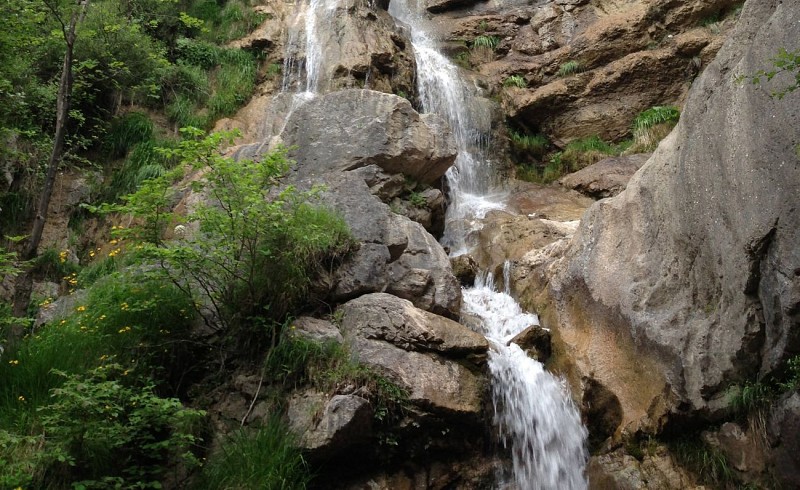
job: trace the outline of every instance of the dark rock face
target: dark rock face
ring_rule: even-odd
[[[650,154],[635,154],[626,156],[607,158],[560,179],[559,183],[564,186],[596,199],[612,197],[624,190],[633,174],[649,159]]]
[[[726,403],[724,392],[730,381],[769,372],[800,348],[800,222],[797,194],[800,183],[800,165],[794,147],[800,139],[800,90],[778,101],[768,94],[790,83],[789,77],[777,77],[763,87],[737,81],[735,76],[769,68],[778,46],[797,50],[800,37],[798,5],[772,0],[746,2],[735,32],[693,87],[680,122],[619,196],[598,202],[588,210],[551,288],[562,326],[560,333],[581,372],[595,374],[596,379],[618,396],[624,413],[623,422],[632,428],[658,423],[660,415],[675,408],[679,400],[687,410],[713,411]],[[611,335],[616,341],[609,343],[602,336]]]
[[[532,325],[513,337],[509,342],[516,344],[526,352],[528,356],[544,364],[549,358],[552,352],[551,345],[550,331],[538,325]]]
[[[769,415],[767,431],[768,440],[772,448],[770,465],[772,473],[778,478],[785,488],[800,488],[800,467],[797,463],[800,452],[800,394],[796,391],[786,395],[778,402]]]

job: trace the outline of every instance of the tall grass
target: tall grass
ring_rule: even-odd
[[[483,35],[479,35],[473,40],[472,45],[473,49],[485,49],[492,50],[496,49],[500,42],[499,38],[495,36]]]
[[[252,7],[253,1],[232,0],[222,3],[215,0],[203,0],[194,2],[189,12],[193,16],[204,20],[209,28],[201,34],[204,39],[219,44],[223,44],[244,37],[255,29],[267,18],[266,14],[256,12]]]
[[[220,58],[221,63],[214,76],[212,94],[207,104],[210,119],[214,119],[231,115],[237,111],[251,96],[255,88],[257,68],[255,58],[248,52],[236,49],[229,49],[222,52]]]
[[[109,154],[112,158],[117,158],[125,156],[130,150],[140,143],[153,140],[153,131],[154,127],[152,122],[146,114],[139,112],[129,112],[114,119],[111,123],[110,128],[104,139],[104,146]]]
[[[251,490],[300,490],[305,488],[311,479],[311,475],[294,438],[285,424],[277,417],[271,417],[265,422],[264,426],[254,431],[242,431],[235,433],[223,442],[219,452],[210,459],[202,474],[200,488],[211,490],[226,490],[230,489]]]
[[[540,134],[531,135],[529,134],[523,134],[512,130],[509,133],[512,146],[517,150],[531,153],[537,156],[542,156],[549,146],[549,142],[546,137]]]

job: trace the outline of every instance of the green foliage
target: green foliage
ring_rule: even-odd
[[[99,366],[85,374],[67,374],[56,370],[55,374],[65,379],[63,386],[52,390],[53,403],[41,408],[41,429],[47,436],[46,459],[51,459],[46,475],[50,478],[60,479],[59,475],[70,475],[65,479],[80,487],[93,488],[110,486],[114,488],[161,488],[160,480],[163,476],[165,460],[180,458],[190,463],[196,462],[189,450],[195,441],[193,428],[204,414],[200,411],[187,409],[176,399],[162,398],[156,395],[152,382],[139,383],[122,365],[112,363]]]
[[[271,417],[265,422],[264,426],[253,431],[239,431],[223,442],[218,454],[213,457],[204,469],[201,481],[201,488],[212,490],[225,490],[234,488],[245,490],[297,490],[304,489],[311,479],[307,466],[288,428],[278,417]]]
[[[372,404],[376,420],[387,423],[396,420],[403,414],[407,404],[408,395],[403,389],[367,367],[353,360],[344,346],[337,343],[321,343],[291,335],[294,327],[289,327],[288,333],[270,353],[267,358],[264,369],[266,379],[280,381],[286,391],[305,385],[310,385],[323,392],[335,392],[345,386],[359,386]]]
[[[567,77],[584,71],[584,66],[578,61],[574,60],[570,60],[560,65],[558,70],[556,74],[559,77]]]
[[[701,482],[705,484],[719,486],[726,489],[728,485],[736,485],[737,481],[735,474],[724,454],[719,449],[704,443],[697,438],[684,438],[671,443],[671,452],[676,458],[679,464],[687,468],[699,477]]]
[[[66,276],[76,273],[80,270],[80,266],[76,263],[68,259],[66,251],[59,251],[53,248],[48,248],[41,252],[33,262],[32,269],[35,277],[53,282],[59,283]]]
[[[511,130],[509,133],[512,145],[515,150],[524,152],[528,152],[536,156],[542,156],[549,146],[549,142],[546,137],[540,134],[531,135],[529,134],[524,134]]]
[[[641,152],[648,152],[654,150],[658,144],[672,129],[678,122],[680,115],[680,110],[674,106],[655,106],[637,115],[632,124],[632,130],[634,138],[633,149],[630,151]]]
[[[499,38],[495,36],[483,35],[479,35],[473,40],[472,45],[472,49],[485,49],[492,50],[496,49],[500,42]]]
[[[457,65],[465,69],[471,69],[470,54],[468,51],[463,51],[456,54],[453,59],[453,62]]]
[[[527,82],[522,76],[518,75],[512,75],[508,77],[503,81],[503,87],[508,87],[527,88]]]
[[[112,120],[111,126],[108,132],[104,138],[104,144],[107,150],[112,157],[123,157],[138,144],[151,141],[153,138],[153,123],[147,115],[141,112],[135,112],[126,113]]]
[[[423,208],[427,207],[427,201],[421,193],[417,192],[411,192],[408,197],[409,200],[412,205],[418,208]]]
[[[559,160],[565,170],[576,171],[609,156],[619,154],[618,149],[595,135],[589,137],[574,140],[567,145],[561,154]]]
[[[777,55],[770,60],[773,66],[772,70],[759,70],[754,75],[740,76],[736,80],[748,80],[755,85],[759,85],[763,81],[770,82],[774,77],[785,73],[789,77],[793,77],[793,81],[784,87],[771,93],[771,97],[781,99],[790,93],[800,88],[800,49],[792,51],[788,51],[784,48],[780,48]]]
[[[160,263],[170,279],[208,309],[206,319],[228,327],[243,326],[256,317],[279,319],[305,300],[311,278],[337,256],[346,252],[352,243],[346,225],[340,218],[309,204],[319,189],[302,192],[291,186],[275,191],[291,163],[282,149],[265,155],[261,161],[235,160],[219,155],[220,145],[231,143],[236,133],[220,133],[207,136],[197,128],[183,129],[185,139],[175,148],[160,150],[165,156],[180,162],[181,166],[159,177],[144,182],[136,193],[124,198],[124,204],[103,206],[101,211],[131,214],[141,225],[117,232],[120,236],[142,241],[145,252]],[[185,217],[184,221],[199,229],[180,240],[167,243],[162,241],[162,232],[167,224],[177,222],[178,218],[170,213],[174,190],[170,184],[189,169],[204,170],[203,179],[192,182],[192,189],[207,198]]]

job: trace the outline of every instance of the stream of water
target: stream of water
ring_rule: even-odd
[[[485,272],[474,286],[463,291],[463,314],[481,319],[482,333],[490,342],[489,366],[493,377],[492,391],[495,414],[494,419],[503,442],[512,451],[513,483],[521,490],[535,489],[554,490],[585,489],[588,485],[584,472],[587,457],[586,446],[587,431],[563,381],[545,371],[542,364],[528,357],[522,349],[509,341],[527,327],[538,324],[538,316],[523,311],[509,293],[509,264],[506,264],[505,292],[497,291],[492,275]],[[443,244],[451,249],[451,256],[466,253],[473,245],[470,239],[476,230],[476,220],[484,217],[487,211],[503,208],[504,193],[493,184],[493,164],[487,152],[490,142],[491,116],[476,87],[467,84],[454,64],[438,51],[436,41],[424,12],[424,7],[413,0],[392,0],[389,11],[397,19],[410,26],[417,65],[418,88],[424,111],[436,113],[447,120],[454,134],[459,151],[456,163],[447,173],[449,200]]]
[[[506,291],[497,291],[492,274],[484,273],[474,286],[463,290],[463,314],[480,320],[481,333],[491,342],[488,364],[493,377],[492,390],[495,420],[501,440],[511,452],[513,463],[512,482],[498,481],[497,487],[524,490],[579,490],[588,487],[584,472],[587,455],[585,447],[587,432],[562,380],[545,371],[542,364],[530,358],[515,344],[509,342],[516,334],[539,322],[536,315],[524,312],[508,292],[509,277],[505,278]],[[395,19],[410,27],[417,68],[418,90],[424,112],[438,114],[447,120],[454,135],[459,152],[456,162],[446,175],[449,191],[445,230],[442,242],[454,256],[470,252],[481,219],[491,210],[504,209],[506,194],[494,181],[493,163],[489,153],[491,134],[491,112],[489,103],[480,96],[479,89],[464,80],[458,68],[438,50],[438,45],[421,0],[391,0],[389,11]],[[321,30],[330,27],[340,0],[311,0],[299,6],[295,22],[290,28],[285,59],[283,91],[296,92],[295,99],[307,100],[320,91],[325,64],[325,47],[321,41]]]

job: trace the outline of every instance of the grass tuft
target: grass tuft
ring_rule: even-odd
[[[522,76],[518,75],[512,75],[508,77],[503,81],[503,87],[508,87],[527,88],[527,81]]]
[[[632,147],[629,152],[648,152],[653,151],[661,140],[668,135],[671,130],[677,123],[680,117],[680,110],[674,106],[655,106],[637,115],[632,124],[632,132],[634,136],[634,142]]]
[[[559,77],[567,77],[584,71],[583,65],[578,61],[574,60],[570,60],[560,65],[560,66],[556,74]]]

